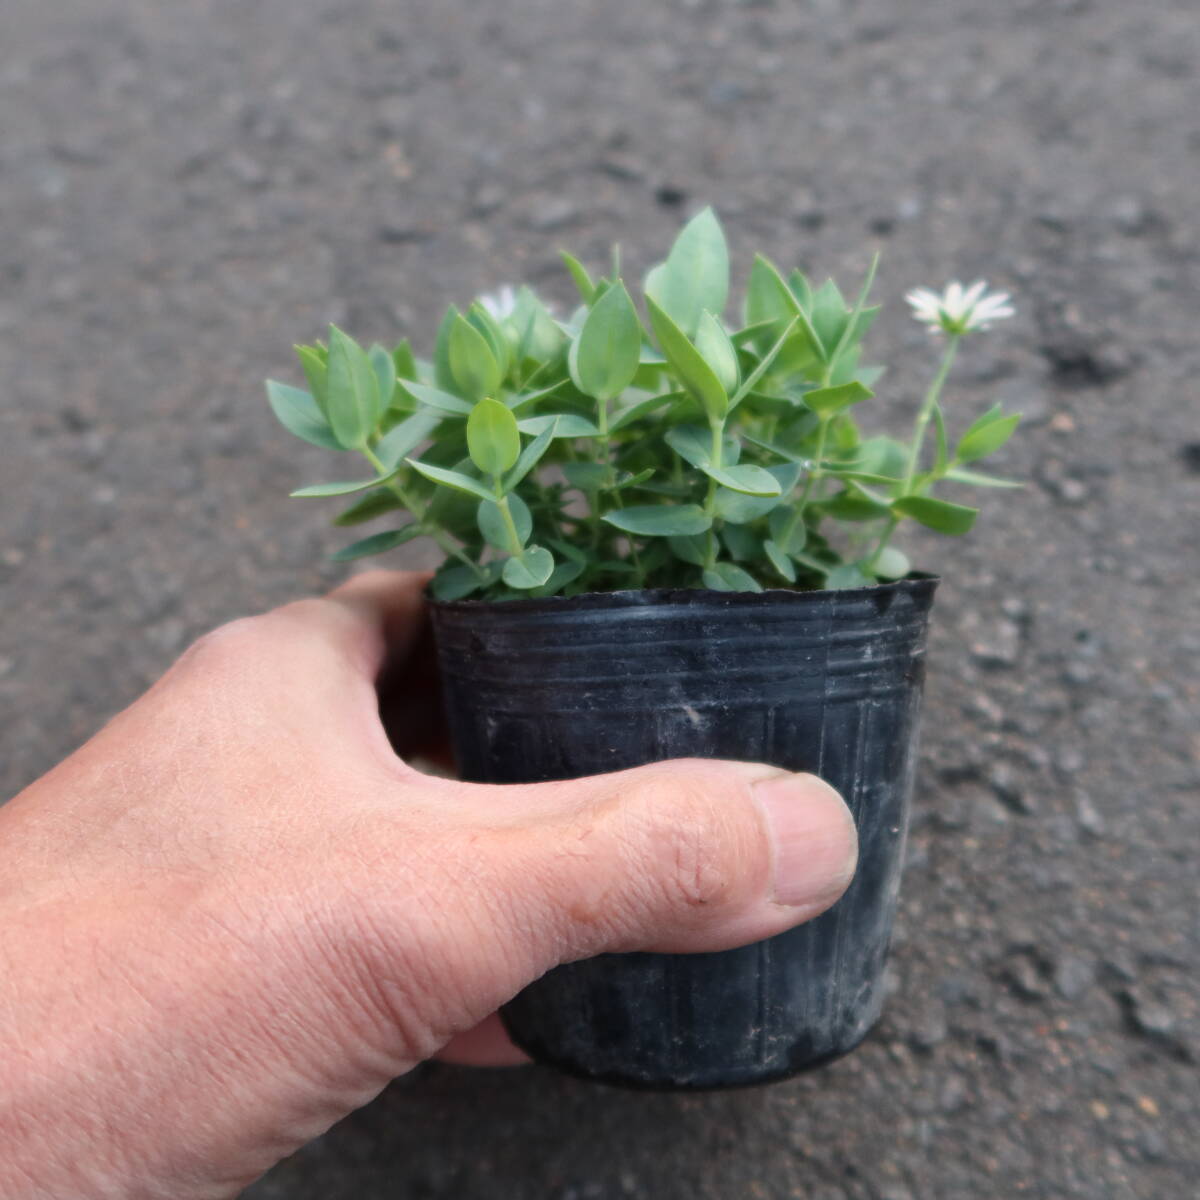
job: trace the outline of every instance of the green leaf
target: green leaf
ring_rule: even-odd
[[[1006,479],[966,469],[951,467],[944,476],[946,480],[973,486],[1006,489],[1021,488],[1025,486],[1023,482]]]
[[[779,481],[764,468],[749,464],[718,468],[708,465],[699,467],[707,475],[729,490],[753,496],[778,496],[781,491]]]
[[[434,360],[434,381],[439,389],[448,392],[455,390],[458,385],[450,366],[450,354],[449,347],[451,331],[460,315],[456,305],[450,304],[440,324],[436,337]]]
[[[717,563],[703,571],[702,579],[706,587],[712,590],[731,592],[763,592],[761,585],[743,569],[732,563]]]
[[[827,440],[832,460],[839,460],[856,450],[860,442],[860,435],[857,424],[852,416],[846,412],[836,413],[831,419],[827,434]]]
[[[310,394],[287,384],[269,380],[266,385],[269,404],[277,419],[289,432],[311,444],[340,451],[344,447],[334,436],[322,412]]]
[[[666,261],[650,271],[645,280],[644,292],[689,338],[696,335],[703,310],[707,310],[719,317],[724,312],[729,288],[729,254],[724,234],[712,208],[706,208],[686,224],[677,237]]]
[[[728,396],[718,377],[676,323],[651,297],[647,296],[646,301],[655,335],[671,367],[685,388],[703,407],[711,419],[724,419],[728,405]]]
[[[928,497],[906,496],[894,501],[891,505],[892,512],[898,516],[907,516],[932,529],[945,534],[960,535],[967,533],[973,525],[978,514],[978,509]]]
[[[554,427],[542,431],[534,440],[525,446],[512,470],[502,481],[502,489],[510,494],[538,463],[549,447],[554,436]]]
[[[813,303],[813,293],[809,282],[804,274],[798,268],[794,268],[788,278],[788,286],[802,308],[806,311],[810,311]]]
[[[341,549],[331,556],[332,562],[348,562],[356,559],[389,551],[423,534],[423,530],[414,523],[399,529],[375,534],[357,541]]]
[[[614,490],[622,490],[639,487],[654,476],[655,472],[654,468],[646,468],[634,474],[626,473],[620,474],[613,485]]]
[[[1019,413],[1006,417],[998,415],[989,419],[990,414],[975,422],[964,434],[957,445],[955,456],[958,461],[965,463],[973,462],[988,456],[1004,445],[1013,434],[1021,418]]]
[[[857,447],[856,456],[852,464],[842,464],[862,471],[888,477],[903,477],[907,463],[907,450],[905,446],[894,439],[886,436],[877,436],[865,440]]]
[[[747,523],[770,513],[782,503],[783,496],[791,492],[797,481],[801,471],[798,465],[789,463],[765,468],[779,483],[781,493],[767,496],[749,495],[719,487],[715,495],[715,513],[726,520],[739,524]]]
[[[636,568],[628,561],[617,559],[600,560],[594,564],[594,569],[599,573],[629,576],[636,573]]]
[[[372,345],[368,351],[368,357],[376,377],[381,411],[385,411],[391,406],[396,386],[397,375],[394,361],[390,353],[377,343]]]
[[[903,478],[884,476],[861,471],[834,466],[827,468],[824,472],[825,476],[861,483],[866,483],[888,487],[895,487],[904,483]]]
[[[417,364],[408,339],[403,339],[392,351],[393,365],[397,379],[417,380],[419,376]]]
[[[793,522],[794,510],[789,507],[778,507],[769,514],[768,525],[773,543],[789,556],[794,557],[804,549],[807,539],[807,530],[803,519]]]
[[[614,433],[630,424],[655,411],[663,405],[676,402],[686,395],[682,392],[668,392],[642,400],[622,410],[610,423],[610,432]]]
[[[754,260],[747,285],[744,313],[747,324],[754,325],[763,324],[773,335],[780,324],[792,321],[800,310],[800,306],[775,266],[764,256],[758,253]]]
[[[569,484],[573,487],[585,493],[594,492],[611,488],[613,480],[613,469],[606,463],[580,462],[563,463],[561,469]]]
[[[556,538],[546,537],[546,541],[552,549],[556,551],[566,559],[585,567],[589,561],[587,553],[579,548]]]
[[[495,501],[481,501],[477,511],[477,521],[480,532],[489,544],[503,551],[511,553],[513,549],[507,525],[500,507]],[[520,545],[524,546],[532,532],[533,522],[531,513],[525,502],[517,494],[510,494],[507,500]]]
[[[829,384],[834,385],[847,383],[860,378],[858,371],[858,361],[861,356],[861,345],[845,346],[838,354],[836,360],[829,366]]]
[[[568,359],[572,380],[581,392],[603,402],[617,397],[631,384],[638,369],[642,340],[641,324],[624,284],[618,281],[591,307],[578,338],[572,343]]]
[[[868,521],[888,517],[890,509],[887,498],[874,495],[861,484],[852,482],[844,489],[828,499],[822,501],[821,505],[827,515],[837,520],[855,522]]]
[[[511,346],[504,331],[488,309],[477,301],[468,308],[465,318],[484,338],[488,344],[499,367],[501,382],[507,373],[511,356]]]
[[[595,285],[586,269],[579,261],[566,251],[560,251],[560,257],[571,275],[584,303],[590,305],[592,301],[596,290]]]
[[[664,436],[667,445],[692,466],[703,469],[712,464],[712,435],[702,427],[694,425],[680,425],[668,430]]]
[[[726,523],[721,531],[721,539],[734,561],[739,562],[754,561],[762,557],[762,539],[747,525],[735,523]]]
[[[797,580],[794,562],[787,556],[773,540],[767,539],[763,544],[763,550],[774,569],[789,583],[793,583]]]
[[[448,486],[440,486],[433,489],[424,514],[431,523],[442,527],[464,542],[469,542],[477,536],[478,531],[475,517],[480,495],[474,491]],[[449,469],[478,483],[470,458],[464,457],[453,461]],[[434,447],[435,452],[446,453],[446,447]],[[490,498],[494,498],[494,492],[485,488]],[[429,464],[444,469],[440,464]]]
[[[378,423],[382,410],[377,378],[368,355],[355,341],[336,327],[331,326],[327,381],[327,401],[329,422],[334,435],[342,446],[348,449],[362,449]]]
[[[395,468],[423,441],[430,435],[440,422],[440,417],[437,413],[419,412],[402,421],[391,429],[375,446],[375,454],[388,470]]]
[[[774,363],[795,330],[801,318],[797,315],[785,328],[776,341],[762,358],[754,369],[732,396],[727,411],[732,412],[753,389]]]
[[[332,525],[341,527],[357,525],[373,519],[383,514],[405,508],[404,504],[393,490],[382,488],[371,492],[352,504],[340,514],[332,520]]]
[[[502,379],[501,367],[488,341],[478,329],[460,314],[456,318],[449,332],[448,349],[450,370],[456,383],[466,396],[476,401],[495,394],[499,389]]]
[[[763,440],[749,434],[744,435],[746,441],[794,464],[806,468],[812,461],[797,451],[775,443]]]
[[[490,397],[485,397],[476,404],[467,422],[467,439],[469,454],[474,464],[485,476],[500,477],[515,464],[521,452],[521,439],[516,417],[504,404]]]
[[[735,347],[740,348],[752,347],[768,338],[774,336],[780,323],[774,320],[765,320],[743,325],[741,329],[731,332],[730,336]]]
[[[309,385],[310,392],[319,410],[327,417],[327,374],[328,352],[324,348],[304,345],[296,345],[295,350]]]
[[[584,565],[576,562],[562,562],[556,564],[547,581],[533,593],[538,597],[546,597],[555,595],[564,587],[580,576],[585,569]]]
[[[545,307],[528,287],[522,287],[518,293],[518,303],[524,305],[528,313],[523,323],[517,343],[517,353],[520,360],[530,359],[543,364],[556,358],[565,338]]]
[[[522,433],[539,434],[545,430],[551,430],[554,438],[570,438],[595,437],[599,435],[599,428],[595,423],[582,416],[570,412],[560,414],[543,414],[518,420],[518,427]]]
[[[431,583],[431,588],[434,598],[445,603],[461,599],[478,591],[487,581],[475,571],[464,565],[444,566],[435,576]]]
[[[859,381],[854,381],[827,388],[820,388],[805,392],[803,398],[805,405],[813,411],[823,416],[829,416],[840,412],[852,405],[872,397],[874,393]]]
[[[737,524],[746,524],[770,512],[780,501],[779,496],[773,497],[753,496],[719,486],[714,495],[714,514],[723,520]]]
[[[381,485],[389,481],[397,475],[400,468],[396,468],[385,474],[365,481],[333,482],[308,486],[289,493],[292,498],[320,498],[347,495]]]
[[[900,579],[909,574],[911,567],[908,557],[899,549],[892,547],[885,547],[879,554],[875,562],[873,570],[876,576],[881,579],[888,580]]]
[[[826,574],[825,587],[831,590],[847,590],[872,586],[876,581],[868,576],[855,564],[846,564],[835,567]]]
[[[515,412],[529,404],[558,392],[568,383],[568,378],[559,379],[545,387],[537,389],[531,392],[526,392],[505,396],[502,401]]]
[[[604,521],[623,531],[643,536],[684,536],[706,532],[711,527],[711,519],[697,504],[677,505],[662,505],[635,506],[606,513]]]
[[[512,556],[503,563],[503,580],[509,587],[519,590],[527,590],[539,587],[549,579],[554,569],[554,559],[549,551],[539,546],[528,546],[520,556]]]
[[[829,359],[838,345],[849,319],[850,315],[841,292],[833,280],[829,279],[814,293],[810,313],[812,325],[820,341],[825,359]]]
[[[721,323],[706,309],[701,315],[695,343],[697,351],[713,371],[727,394],[733,394],[738,388],[740,373],[736,350]]]
[[[796,552],[790,556],[798,565],[818,576],[823,580],[831,568],[831,564],[816,557],[806,552]]]
[[[437,388],[407,380],[401,380],[399,385],[401,389],[410,395],[416,402],[449,414],[460,416],[468,416],[473,408],[472,402]]]
[[[808,302],[811,298],[806,285],[805,300],[799,299],[769,260],[760,255],[755,258],[748,287],[746,315],[751,322],[773,321],[776,329],[786,321],[794,324],[783,345],[774,351],[772,357],[778,356],[777,364],[785,374],[799,373],[824,359],[825,352],[807,314]]]
[[[695,535],[681,535],[671,536],[667,539],[667,543],[672,553],[677,558],[692,565],[703,567],[707,563],[708,538],[705,533]]]
[[[482,482],[460,472],[438,467],[409,458],[405,460],[420,474],[431,481],[449,488],[490,501],[495,499],[494,494]]]

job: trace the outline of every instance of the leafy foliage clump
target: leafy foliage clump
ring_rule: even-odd
[[[907,444],[885,435],[864,437],[855,415],[873,395],[883,368],[862,364],[862,344],[879,309],[868,304],[875,265],[853,301],[830,279],[815,289],[798,269],[785,276],[762,255],[753,260],[739,326],[725,324],[730,272],[726,241],[714,213],[706,209],[684,226],[667,258],[645,277],[643,318],[614,264],[608,277],[596,279],[571,255],[562,256],[582,298],[578,309],[562,321],[526,286],[498,301],[484,296],[462,311],[451,305],[441,324],[431,362],[416,358],[409,345],[364,348],[336,327],[326,343],[297,347],[308,389],[268,382],[270,406],[286,428],[311,444],[365,455],[375,474],[366,480],[303,487],[296,497],[358,496],[333,522],[347,527],[388,515],[403,522],[355,542],[335,556],[342,561],[387,551],[421,536],[434,539],[446,556],[432,587],[438,598],[545,596],[644,588],[705,588],[733,591],[859,587],[907,575],[909,562],[890,540],[904,519],[956,536],[970,530],[978,509],[930,494],[936,485],[1013,486],[969,466],[1003,445],[1020,419],[994,407],[969,426],[951,451],[939,396],[961,334],[949,327],[946,352]],[[921,462],[928,425],[936,433],[932,462]]]

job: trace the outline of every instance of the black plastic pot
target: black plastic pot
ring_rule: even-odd
[[[820,775],[839,790],[855,815],[860,839],[860,868],[846,895],[823,916],[767,941],[732,951],[698,955],[611,954],[557,968],[522,992],[501,1013],[511,1037],[536,1060],[588,1078],[636,1087],[686,1089],[738,1086],[783,1078],[847,1053],[863,1039],[881,1014],[883,969],[897,898],[914,768],[927,620],[937,580],[926,576],[853,591],[728,593],[699,590],[630,592],[488,604],[466,601],[432,606],[452,741],[463,779],[482,782],[529,782],[578,777],[676,757],[694,756],[760,761]]]

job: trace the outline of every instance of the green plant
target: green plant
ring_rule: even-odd
[[[376,474],[366,480],[302,488],[295,497],[333,497],[362,493],[333,523],[349,527],[387,514],[407,514],[406,522],[353,543],[334,557],[342,561],[387,551],[419,536],[433,538],[447,557],[432,586],[439,598],[540,596],[650,587],[757,591],[766,587],[847,588],[903,577],[910,562],[890,541],[904,519],[956,536],[970,530],[978,509],[931,494],[936,486],[1016,487],[972,467],[1007,441],[1020,418],[994,407],[973,422],[950,448],[941,392],[961,337],[1011,312],[1005,295],[984,295],[984,285],[908,294],[916,316],[947,339],[944,355],[907,444],[882,434],[864,438],[855,418],[883,371],[861,363],[862,343],[879,309],[867,305],[876,263],[851,303],[831,279],[815,289],[799,270],[785,276],[760,255],[750,270],[740,328],[725,326],[730,266],[725,238],[714,212],[706,209],[684,226],[667,258],[645,277],[643,319],[622,280],[616,254],[609,276],[595,280],[574,257],[562,255],[583,302],[567,320],[558,320],[528,287],[445,313],[431,362],[416,359],[408,343],[365,349],[336,327],[327,343],[297,347],[309,390],[269,381],[268,396],[276,416],[292,433],[315,445],[363,454]],[[930,424],[935,435],[932,457],[925,447]]]

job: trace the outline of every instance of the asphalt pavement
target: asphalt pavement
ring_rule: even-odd
[[[978,411],[997,399],[1027,416],[998,466],[1030,483],[1021,493],[991,496],[969,541],[908,538],[919,565],[944,574],[932,638],[923,757],[886,1018],[856,1054],[808,1077],[752,1091],[685,1097],[620,1093],[534,1069],[488,1072],[422,1067],[249,1189],[250,1200],[1067,1200],[1191,1200],[1200,1180],[1200,702],[1200,266],[1200,20],[1192,0],[605,0],[443,0],[421,5],[372,0],[4,1],[0,29],[0,793],[10,795],[62,757],[151,682],[195,635],[221,621],[330,585],[344,573],[324,560],[345,538],[287,490],[331,475],[327,452],[295,443],[270,418],[260,380],[291,372],[290,347],[335,321],[365,340],[409,334],[426,347],[444,304],[522,278],[567,302],[559,245],[600,264],[615,239],[635,275],[663,254],[680,219],[706,202],[719,209],[743,272],[753,251],[853,279],[880,248],[878,356],[894,364],[876,402],[881,421],[904,427],[930,365],[928,338],[903,310],[907,287],[982,276],[1013,292],[1019,315],[965,350],[952,402]]]

